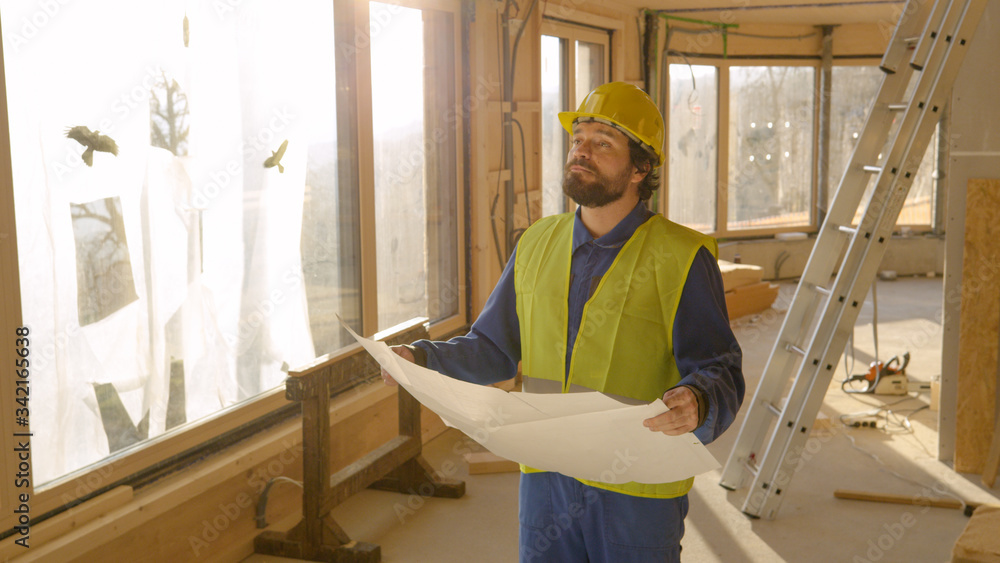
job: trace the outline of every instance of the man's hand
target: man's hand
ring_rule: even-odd
[[[412,352],[406,347],[397,345],[390,347],[392,351],[402,358],[412,363],[415,361]],[[381,371],[381,375],[383,382],[387,385],[394,386],[399,385],[384,368]]]
[[[698,421],[699,413],[697,400],[694,394],[688,387],[681,386],[669,390],[664,394],[662,400],[670,410],[657,416],[644,420],[643,424],[652,431],[656,431],[673,436],[681,435],[696,429]]]

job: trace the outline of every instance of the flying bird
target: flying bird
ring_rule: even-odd
[[[67,137],[76,141],[87,148],[82,155],[83,161],[89,166],[93,166],[93,155],[94,151],[108,152],[116,156],[118,155],[118,146],[113,139],[105,135],[101,135],[99,131],[91,131],[87,126],[75,126],[67,130],[66,135]]]
[[[277,151],[272,151],[272,155],[264,161],[264,167],[269,168],[277,166],[279,173],[283,173],[284,168],[280,161],[284,154],[288,144],[288,140],[286,138],[281,144]]]

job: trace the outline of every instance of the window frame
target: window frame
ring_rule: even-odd
[[[539,37],[545,35],[559,38],[561,49],[561,80],[565,88],[564,95],[569,106],[566,111],[574,111],[583,100],[577,99],[576,42],[581,41],[604,46],[604,71],[607,82],[621,80],[623,63],[613,57],[621,50],[620,45],[623,28],[622,22],[578,13],[572,15],[581,21],[560,18],[555,10],[547,5],[539,30]],[[562,208],[565,213],[573,209],[573,202],[564,194]],[[564,138],[564,146],[568,147],[569,133],[563,132]],[[544,162],[539,162],[539,168],[543,170]],[[539,139],[543,138],[543,132],[539,131]],[[541,92],[539,87],[539,99],[541,99]],[[547,124],[539,123],[544,128]]]
[[[0,472],[0,505],[5,509],[0,517],[0,536],[16,535],[17,516],[14,512],[21,494],[29,495],[32,525],[122,484],[177,468],[218,448],[210,444],[250,429],[259,429],[298,414],[298,404],[288,402],[281,385],[164,434],[149,439],[35,488],[33,479],[27,488],[14,487],[18,465],[15,432],[30,431],[15,424],[13,371],[0,388],[0,398],[7,410],[0,423],[4,456]],[[339,45],[355,45],[355,49],[337,49],[336,59],[338,137],[352,148],[352,170],[340,172],[340,180],[349,179],[359,199],[362,333],[370,336],[377,328],[377,278],[375,253],[375,223],[369,40],[363,31],[369,29],[369,3],[346,0],[333,0],[335,41]],[[401,6],[450,14],[453,21],[454,71],[454,109],[456,228],[455,258],[458,264],[457,313],[429,325],[431,338],[442,338],[468,325],[466,257],[463,242],[466,238],[465,166],[465,123],[470,117],[462,104],[466,88],[461,75],[465,53],[461,48],[463,20],[461,0],[401,0]],[[6,76],[0,64],[0,134],[8,149],[0,152],[0,296],[0,328],[5,336],[0,349],[0,363],[8,371],[17,356],[14,348],[15,330],[23,324],[14,205],[13,176],[10,148]],[[0,35],[0,63],[3,63],[3,41]],[[325,355],[336,357],[349,348]],[[434,88],[435,81],[427,80],[427,88]]]

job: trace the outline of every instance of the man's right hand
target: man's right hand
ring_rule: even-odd
[[[396,354],[402,358],[412,363],[416,362],[411,351],[407,347],[396,345],[389,348]],[[387,385],[394,386],[399,385],[383,367],[381,370],[381,375],[383,382]]]

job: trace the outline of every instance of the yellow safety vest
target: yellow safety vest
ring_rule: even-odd
[[[522,351],[522,374],[526,377],[558,381],[565,393],[573,385],[647,402],[658,399],[681,379],[672,351],[672,331],[677,308],[688,272],[699,249],[704,245],[717,257],[717,244],[714,239],[655,215],[641,225],[624,245],[584,307],[580,326],[572,353],[568,377],[564,377],[568,326],[568,306],[574,214],[568,213],[541,219],[524,232],[518,244],[514,271],[517,314],[519,319]],[[659,484],[628,483],[617,485],[581,480],[591,486],[642,497],[671,498],[687,494],[693,483],[693,477],[682,481]],[[539,471],[522,465],[524,472]]]

